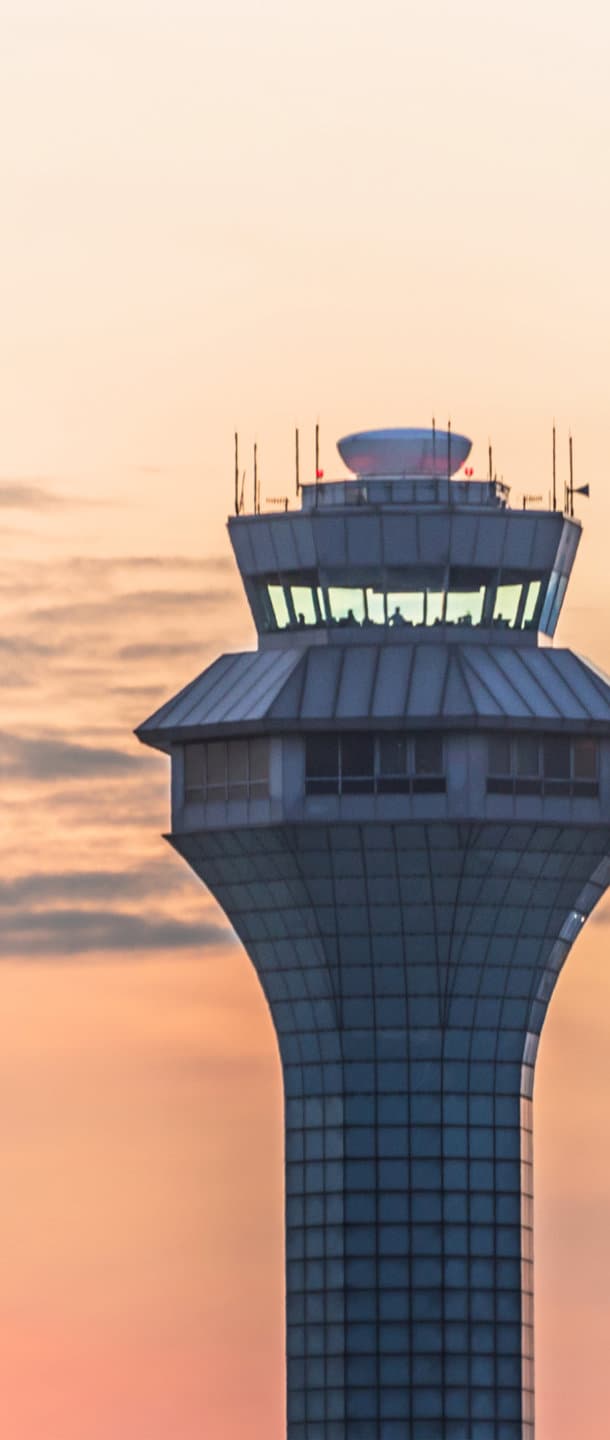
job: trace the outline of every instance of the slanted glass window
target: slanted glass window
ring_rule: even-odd
[[[478,572],[469,567],[453,567],[450,572],[445,617],[447,622],[469,626],[481,624],[490,574]]]
[[[364,793],[373,789],[374,771],[374,737],[369,733],[345,734],[341,740],[341,762],[342,790],[344,794],[352,793]]]
[[[387,605],[388,625],[395,627],[421,625],[424,620],[424,593],[415,591],[389,591],[387,597]]]
[[[440,624],[525,629],[539,628],[551,634],[555,627],[568,579],[554,571],[550,578],[521,569],[494,569],[473,565],[432,566],[416,565],[402,568],[365,566],[341,570],[330,567],[319,574],[314,571],[271,575],[255,583],[258,591],[256,605],[263,629],[279,630],[326,625],[387,625],[394,628]]]
[[[501,583],[497,588],[493,616],[494,624],[508,628],[515,628],[523,589],[522,583]]]
[[[551,637],[554,635],[562,605],[568,581],[566,576],[560,576],[558,580],[555,596],[552,605],[548,622],[548,633]]]
[[[552,606],[554,606],[555,595],[557,595],[557,587],[560,582],[560,572],[557,570],[552,570],[550,580],[548,580],[547,593],[544,597],[544,605],[542,605],[542,614],[540,620],[540,627],[546,634],[550,634],[550,626]]]
[[[536,623],[537,614],[542,585],[541,580],[533,580],[528,584],[527,594],[523,614],[522,624],[523,628],[534,628]]]
[[[312,586],[292,585],[290,593],[296,624],[300,626],[314,626],[320,623],[314,597]]]
[[[366,614],[368,624],[385,625],[385,596],[383,591],[378,589],[368,587],[365,592]]]
[[[269,600],[272,608],[276,626],[279,629],[287,628],[290,624],[290,615],[284,592],[284,588],[276,584],[269,584],[267,588]]]
[[[427,626],[439,625],[444,618],[445,600],[445,570],[432,568],[426,571],[424,576],[426,593],[425,622]]]
[[[364,591],[359,588],[337,587],[329,587],[327,593],[330,616],[338,625],[361,625],[365,617]]]

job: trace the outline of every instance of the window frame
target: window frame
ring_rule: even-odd
[[[489,735],[487,743],[487,778],[486,789],[488,794],[528,795],[585,798],[599,798],[600,752],[599,742],[596,736],[559,732],[539,732],[523,731],[509,734]],[[538,770],[529,774],[519,773],[519,743],[525,738],[536,742],[538,754]],[[551,774],[547,765],[549,748],[557,741],[566,743],[568,747],[568,760],[567,775]],[[584,741],[594,746],[594,774],[584,776],[576,774],[576,758],[577,748]],[[506,740],[509,748],[510,770],[493,769],[491,763],[492,747],[499,739]]]

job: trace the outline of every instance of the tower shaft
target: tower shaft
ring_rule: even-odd
[[[531,1081],[539,1031],[560,968],[585,915],[605,885],[609,831],[530,825],[368,825],[230,831],[208,836],[174,836],[174,844],[218,898],[248,950],[269,1003],[280,1045],[285,1095],[288,1440],[480,1440],[527,1440],[534,1435]]]

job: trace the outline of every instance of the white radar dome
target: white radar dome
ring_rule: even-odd
[[[431,476],[444,477],[455,474],[466,461],[472,446],[471,439],[452,431],[412,428],[392,428],[361,432],[345,436],[336,443],[345,466],[358,476],[412,477]]]

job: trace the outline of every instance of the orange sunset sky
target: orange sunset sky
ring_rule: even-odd
[[[568,428],[574,431],[577,483],[591,482],[592,498],[579,506],[586,528],[558,637],[609,670],[610,110],[610,10],[598,0],[307,0],[0,0],[0,681],[1,863],[0,1072],[0,1434],[14,1440],[283,1440],[281,1088],[273,1031],[251,968],[214,903],[160,837],[168,824],[168,774],[163,758],[136,745],[132,728],[221,651],[254,643],[223,526],[232,501],[233,428],[239,427],[244,457],[258,438],[263,500],[291,488],[293,425],[301,424],[303,461],[313,470],[313,428],[319,419],[326,476],[342,473],[333,441],[347,430],[451,420],[474,439],[473,464],[485,471],[488,439],[515,504],[524,493],[549,495],[552,418],[557,421],[561,484],[567,474]],[[610,902],[588,924],[563,975],[544,1034],[536,1090],[538,1440],[607,1440],[610,1405]]]

